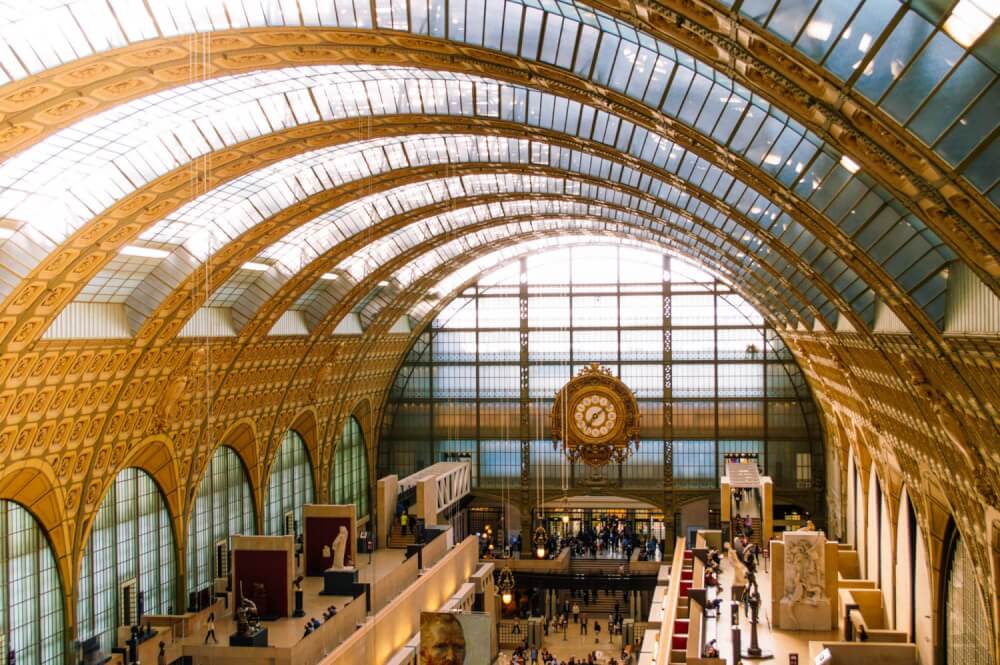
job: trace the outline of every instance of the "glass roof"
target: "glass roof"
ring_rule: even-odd
[[[344,226],[342,219],[356,214],[366,224],[381,221],[383,217],[374,204],[385,198],[395,201],[411,200],[413,192],[445,190],[458,194],[465,192],[494,195],[498,198],[492,203],[455,208],[411,223],[358,251],[327,272],[347,279],[319,279],[297,299],[292,309],[313,310],[317,300],[330,301],[322,296],[334,290],[341,294],[340,287],[346,281],[356,282],[364,278],[406,247],[435,235],[493,219],[504,219],[526,215],[543,215],[561,218],[599,217],[620,224],[626,224],[665,240],[672,239],[680,245],[691,245],[694,241],[681,231],[690,225],[677,214],[667,215],[663,224],[654,217],[630,212],[631,208],[555,199],[536,200],[510,199],[509,195],[524,192],[558,194],[572,193],[585,194],[582,188],[572,188],[573,183],[562,179],[519,176],[482,175],[419,183],[399,187],[382,196],[373,196],[324,215],[328,229]],[[247,310],[257,310],[281,286],[261,275],[256,284],[245,280],[253,272],[244,270],[233,277],[222,291],[214,294],[208,304],[215,306],[240,306]],[[744,268],[733,259],[743,255],[740,238],[733,241],[718,237],[721,252],[704,245],[697,248],[702,260],[718,262],[720,269],[732,274]],[[741,276],[762,292],[768,285],[779,292],[798,309],[796,316],[808,321],[808,313],[794,290],[785,288],[767,271],[760,269],[753,272],[743,272]]]
[[[463,258],[472,255],[472,259],[434,284],[432,291],[442,297],[448,296],[459,287],[477,276],[525,254],[535,254],[546,250],[583,244],[608,243],[608,236],[586,231],[546,237],[517,240],[515,234],[518,230],[512,227],[506,235],[498,236],[478,233],[452,241],[423,255],[397,272],[397,277],[402,274],[413,275],[412,280],[416,281],[448,263],[462,262]],[[406,297],[411,301],[421,298],[408,311],[413,318],[420,319],[431,311],[437,300],[424,298],[426,292],[409,289],[401,290],[391,284],[387,287],[378,287],[366,298],[359,314],[364,325],[369,325],[389,305],[407,304],[398,302]],[[654,239],[627,237],[614,241],[617,245],[638,248],[654,249],[662,253],[671,253]],[[479,255],[483,248],[492,245],[499,245],[500,249]],[[516,238],[508,246],[501,246],[506,241],[510,242],[511,238]]]
[[[475,45],[559,67],[634,98],[710,133],[715,120],[706,120],[705,111],[720,112],[713,100],[727,90],[747,102],[752,96],[716,69],[619,20],[573,0],[374,0],[370,4],[359,0],[286,0],[263,3],[252,0],[78,0],[70,2],[6,3],[0,6],[0,84],[96,53],[154,38],[248,27],[314,26],[400,30]],[[988,139],[1000,120],[990,111],[998,96],[997,73],[1000,68],[1000,37],[990,30],[971,53],[948,33],[952,7],[966,2],[986,25],[994,23],[999,9],[992,0],[920,1],[875,0],[719,0],[793,46],[843,82],[882,107],[997,202],[995,174],[989,173],[987,152],[996,157],[999,138]]]
[[[902,2],[895,0],[718,0],[770,31],[885,111],[970,180],[980,191],[988,192],[995,205],[1000,205],[997,170],[990,167],[1000,161],[1000,138],[989,139],[1000,123],[1000,114],[994,112],[1000,102],[1000,32],[988,29],[971,51],[962,45],[966,35],[948,23],[952,10],[963,4],[981,14],[977,19],[991,25],[1000,13],[1000,4],[994,0],[958,0]]]
[[[435,283],[428,291],[402,290],[393,286],[376,288],[362,301],[363,305],[358,312],[366,328],[388,305],[408,305],[406,299],[413,303],[409,310],[409,315],[418,320],[431,311],[439,297],[446,297],[466,282],[477,276],[520,256],[548,249],[597,242],[608,243],[608,235],[597,235],[593,231],[583,230],[579,233],[516,238],[509,234],[490,241],[477,234],[451,241],[425,254],[398,271],[397,274],[419,272],[414,279],[420,279],[449,262],[457,260],[461,266]],[[635,238],[627,237],[616,239],[616,243],[634,247],[650,247],[651,242]],[[499,246],[497,250],[484,252],[485,242]],[[419,260],[421,268],[414,266]]]
[[[617,211],[607,222],[564,215],[585,214],[589,211],[597,212],[600,207],[568,202],[515,201],[471,207],[428,218],[402,228],[374,242],[340,262],[332,272],[354,283],[358,283],[414,247],[447,231],[459,231],[482,221],[493,219],[507,219],[526,214],[544,214],[552,216],[544,220],[532,220],[496,227],[476,233],[474,237],[500,239],[506,235],[525,234],[540,230],[601,231],[636,237],[651,241],[672,243],[678,250],[690,255],[696,253],[686,248],[691,242],[676,232],[633,215]],[[391,285],[398,290],[405,290],[424,272],[423,264],[429,260],[425,254],[394,274]],[[317,294],[329,288],[327,280],[319,280],[310,291],[300,297],[295,309],[313,308]],[[793,315],[779,302],[765,296],[762,287],[755,290],[772,303],[769,309],[785,318],[808,318],[800,313]],[[728,262],[722,259],[717,267],[720,274],[728,274]],[[714,263],[719,260],[711,256],[700,256],[701,260]],[[783,293],[789,299],[798,303],[793,294]],[[324,313],[312,310],[317,315]]]
[[[628,205],[653,216],[676,219],[679,225],[696,232],[710,244],[719,244],[719,232],[746,246],[745,269],[754,269],[755,259],[771,262],[807,293],[816,307],[832,320],[835,308],[804,274],[798,273],[759,239],[751,228],[729,217],[701,199],[689,195],[659,179],[647,177],[632,169],[586,153],[535,141],[467,135],[415,135],[404,138],[375,139],[307,152],[238,178],[192,201],[146,231],[140,238],[158,246],[183,245],[183,251],[203,261],[211,252],[271,215],[318,192],[391,170],[416,165],[484,162],[545,165],[636,188],[661,201],[660,205],[601,187],[593,191],[602,201],[628,201]],[[449,191],[443,181],[432,188],[404,189],[405,194],[375,194],[322,215],[294,230],[260,254],[258,261],[294,272],[350,235],[387,216],[451,198],[479,193],[476,189]],[[763,196],[748,197],[746,187],[728,194],[731,204],[759,217],[767,209],[780,221],[777,209]],[[94,279],[115,289],[121,302],[130,298],[119,286],[123,276],[105,269]],[[175,286],[196,266],[175,261],[170,276],[155,274],[158,284],[173,278]],[[717,229],[714,234],[676,214],[679,209]],[[114,301],[91,285],[88,300]],[[798,229],[825,254],[830,253],[807,231]],[[574,182],[573,191],[592,191],[582,184]],[[732,185],[733,179],[718,173],[720,179]],[[851,271],[851,285],[859,278]],[[843,273],[851,270],[840,263]]]

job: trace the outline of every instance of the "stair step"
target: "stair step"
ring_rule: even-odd
[[[408,532],[404,535],[402,531],[401,525],[394,524],[390,530],[388,542],[389,548],[400,549],[405,549],[409,545],[415,544],[416,540],[414,535]]]

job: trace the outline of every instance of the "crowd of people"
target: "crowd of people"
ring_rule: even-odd
[[[306,623],[304,629],[303,637],[307,636],[321,627],[321,625],[335,616],[337,612],[337,608],[331,605],[326,609],[322,615],[324,621],[320,622],[317,618],[313,617],[308,621]]]
[[[556,558],[563,548],[569,548],[573,557],[618,557],[630,559],[635,551],[639,551],[638,559],[642,561],[652,560],[661,561],[664,543],[654,537],[638,533],[632,527],[631,522],[612,516],[599,522],[596,528],[588,525],[575,534],[558,537],[554,534],[550,534],[546,543],[546,558]],[[521,536],[516,534],[510,538],[510,542],[499,548],[492,541],[486,533],[480,535],[480,557],[486,559],[518,557],[522,546]]]
[[[579,625],[579,635],[588,635],[592,628],[595,639],[595,644],[599,642],[602,629],[602,617],[594,617],[591,624],[592,616],[588,615],[587,608],[590,603],[596,602],[598,593],[595,589],[584,589],[572,591],[572,601],[568,598],[563,600],[562,611],[555,615],[546,618],[543,623],[544,634],[548,636],[550,632],[559,632],[567,630],[571,619],[573,624]],[[612,613],[608,614],[605,626],[609,637],[622,634],[624,620],[620,602],[616,600]],[[583,606],[579,605],[582,600]]]
[[[582,657],[571,657],[567,660],[558,658],[545,648],[539,649],[523,646],[515,649],[509,660],[505,662],[505,657],[501,657],[501,663],[508,662],[512,665],[632,665],[633,659],[631,648],[626,648],[622,653],[620,658],[608,657],[600,651],[592,651]]]

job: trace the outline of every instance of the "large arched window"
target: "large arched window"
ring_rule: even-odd
[[[0,501],[0,629],[7,637],[5,649],[13,650],[18,665],[62,665],[64,638],[63,599],[55,560],[44,532],[31,514],[15,502]],[[6,663],[6,650],[3,655]]]
[[[407,475],[438,461],[471,460],[474,487],[497,489],[519,481],[525,465],[530,475],[585,490],[592,471],[580,462],[564,474],[562,455],[553,450],[547,423],[554,393],[586,364],[597,362],[608,368],[635,392],[641,414],[641,447],[626,462],[602,468],[608,484],[643,491],[658,491],[669,478],[675,490],[703,493],[717,487],[727,453],[751,454],[774,479],[778,490],[807,491],[820,501],[812,480],[823,476],[821,430],[807,382],[778,333],[749,302],[712,274],[678,258],[632,246],[580,245],[532,254],[482,276],[453,299],[418,337],[397,376],[389,400],[385,445],[380,445],[379,472]]]
[[[363,433],[359,422],[352,416],[348,420],[343,429],[336,451],[334,464],[331,475],[330,492],[332,502],[336,504],[355,504],[357,517],[361,518],[369,513],[369,481],[366,448]]]
[[[81,642],[92,637],[99,637],[101,649],[107,654],[116,643],[116,628],[121,625],[129,625],[136,620],[140,603],[144,613],[168,613],[174,609],[176,571],[173,535],[168,511],[163,497],[154,480],[141,469],[127,468],[119,473],[100,506],[83,555],[80,574],[77,606],[78,638]]]
[[[215,451],[202,480],[188,527],[187,557],[188,565],[187,589],[188,593],[211,584],[214,578],[223,576],[227,573],[226,562],[229,536],[235,534],[254,534],[254,510],[250,483],[242,461],[231,447],[221,446]],[[224,540],[226,545],[221,551],[215,546]]]
[[[957,529],[953,529],[945,561],[945,577],[943,622],[945,665],[992,665],[992,646],[990,622],[977,581],[977,577],[971,558]]]
[[[268,485],[268,491],[265,509],[265,532],[269,535],[293,534],[298,530],[302,517],[302,505],[314,501],[314,487],[311,464],[305,442],[295,430],[288,430],[284,436],[271,469]]]

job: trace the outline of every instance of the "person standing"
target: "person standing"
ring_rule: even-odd
[[[210,637],[216,645],[218,642],[215,630],[215,621],[214,612],[211,612],[208,617],[206,624],[207,631],[204,644],[207,644]]]
[[[579,623],[580,617],[580,608],[578,603],[574,602],[572,607],[573,619],[574,623]]]
[[[599,622],[595,620],[595,644],[599,644],[600,638],[601,627]]]
[[[157,665],[167,665],[167,659],[165,651],[166,642],[160,641],[158,647],[159,645],[159,650],[157,658]]]
[[[407,512],[403,512],[400,517],[401,531],[401,535],[407,535],[408,527],[408,521],[409,517]]]

